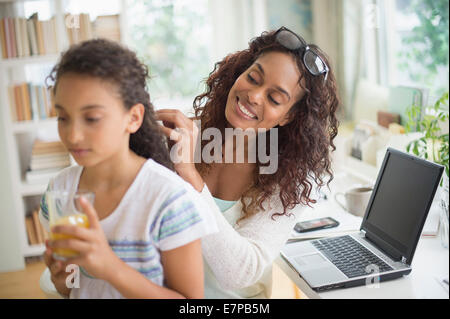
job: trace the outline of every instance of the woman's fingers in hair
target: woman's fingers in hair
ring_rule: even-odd
[[[156,114],[156,120],[160,120],[163,124],[161,127],[162,132],[173,141],[177,142],[181,140],[183,132],[187,133],[193,129],[193,122],[180,111],[173,109],[162,109],[155,112]]]
[[[155,112],[156,114],[156,120],[160,120],[162,121],[164,126],[172,128],[176,127],[177,128],[181,128],[192,129],[192,121],[180,111],[175,109],[162,109]]]
[[[173,123],[165,121],[162,121],[164,127],[165,127],[173,129],[175,128],[175,125]]]
[[[175,129],[169,128],[164,126],[160,126],[160,130],[171,140],[176,142],[180,141],[181,137],[181,134]]]

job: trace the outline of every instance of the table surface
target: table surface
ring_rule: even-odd
[[[298,287],[304,293],[310,298],[357,298],[361,299],[394,298],[449,298],[448,285],[442,284],[442,279],[449,277],[449,249],[442,246],[439,236],[434,237],[421,237],[418,243],[412,264],[412,272],[408,275],[392,280],[379,283],[375,285],[354,287],[327,291],[318,293],[312,290],[308,285],[290,265],[279,256],[275,262]],[[351,186],[368,184],[363,181],[355,179],[345,174],[339,174],[337,179],[331,186],[331,192],[327,195],[328,199],[318,202],[313,209],[309,208],[304,211],[299,218],[299,221],[328,216],[333,217],[333,212],[340,212],[342,215],[342,210],[334,201],[333,196],[334,190],[338,190],[342,191]]]

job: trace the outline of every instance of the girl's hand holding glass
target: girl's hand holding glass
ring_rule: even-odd
[[[71,289],[66,286],[66,280],[70,273],[65,271],[67,264],[63,261],[54,259],[53,255],[53,251],[48,247],[48,241],[46,241],[46,250],[44,254],[44,261],[50,272],[51,276],[51,280],[57,291],[63,296],[68,297],[70,293]]]
[[[89,223],[89,228],[84,228],[71,225],[59,225],[52,227],[51,231],[55,234],[63,234],[72,238],[49,241],[49,247],[52,249],[68,249],[77,251],[80,255],[68,259],[66,264],[76,264],[82,267],[93,277],[106,280],[110,274],[110,270],[114,269],[114,265],[118,260],[118,258],[111,249],[102,229],[94,207],[82,196],[79,201],[82,209],[86,215]]]

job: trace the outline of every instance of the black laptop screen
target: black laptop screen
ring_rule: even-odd
[[[386,241],[400,252],[404,256],[410,253],[415,245],[423,226],[423,222],[436,189],[437,184],[440,178],[442,170],[438,167],[423,160],[411,157],[397,152],[393,152],[388,154],[382,175],[379,179],[371,201],[369,213],[365,219],[365,228],[374,232],[377,236]]]

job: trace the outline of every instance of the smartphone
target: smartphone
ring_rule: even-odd
[[[339,222],[334,219],[330,217],[325,217],[327,218],[322,218],[301,222],[299,222],[295,225],[294,230],[300,233],[302,233],[312,231],[329,228],[336,227],[339,225]]]

